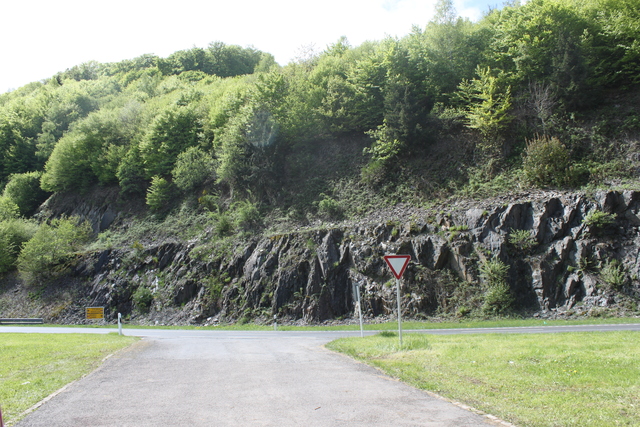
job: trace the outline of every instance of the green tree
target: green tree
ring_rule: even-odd
[[[144,194],[147,184],[145,177],[143,161],[138,144],[133,144],[118,166],[116,174],[119,184],[121,194],[129,195],[136,194]]]
[[[29,282],[41,279],[47,279],[58,273],[66,271],[67,263],[73,254],[80,250],[90,238],[92,231],[88,222],[79,222],[78,218],[61,218],[53,220],[49,223],[42,223],[30,240],[24,244],[17,261],[18,269],[22,277]]]
[[[179,155],[172,171],[173,181],[176,186],[181,190],[185,191],[189,191],[202,184],[208,179],[215,179],[215,174],[214,159],[207,153],[197,147],[191,147]]]
[[[18,218],[20,214],[20,210],[17,204],[12,200],[10,198],[3,195],[4,196],[0,196],[0,221],[4,221],[13,219]]]
[[[26,216],[32,215],[40,205],[47,198],[48,194],[40,188],[40,180],[43,172],[27,172],[27,173],[11,175],[7,184],[4,190],[3,195],[13,201],[19,208],[21,215]]]
[[[35,222],[18,218],[8,219],[0,220],[0,249],[0,273],[12,270],[15,268],[19,252],[23,244],[31,239],[39,228]],[[2,198],[0,198],[0,207],[2,202]]]
[[[497,146],[497,138],[501,132],[513,118],[508,114],[511,107],[511,86],[504,87],[497,77],[493,76],[489,67],[485,68],[478,67],[477,72],[478,77],[472,80],[464,80],[459,86],[458,95],[464,102],[466,113],[467,125],[471,128],[479,130],[485,140],[485,148],[495,153]]]
[[[598,30],[579,13],[580,6],[554,0],[532,0],[524,5],[507,6],[496,14],[492,41],[488,56],[494,67],[503,71],[509,84],[515,87],[523,86],[532,81],[549,84],[564,104],[572,108],[589,101],[588,80],[592,73],[585,55],[589,51],[593,36]]]
[[[74,189],[85,189],[95,181],[95,176],[91,168],[91,158],[95,155],[86,144],[82,134],[78,133],[69,133],[60,140],[55,147],[45,166],[45,170],[41,179],[41,188],[46,191],[51,192],[68,191]]]
[[[163,177],[156,176],[151,179],[151,184],[147,192],[146,203],[152,212],[159,213],[165,212],[172,206],[173,192],[173,185]]]
[[[202,124],[200,118],[193,109],[187,106],[172,106],[161,113],[155,120],[140,145],[140,151],[144,164],[145,172],[149,178],[156,175],[168,176],[172,170],[178,154],[190,147],[197,146],[201,140],[202,132]]]

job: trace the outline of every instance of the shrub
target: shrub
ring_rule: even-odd
[[[507,276],[508,266],[498,259],[494,258],[484,262],[480,267],[480,275],[486,288],[483,305],[481,309],[484,314],[491,315],[501,315],[505,314],[511,310],[514,300],[506,280]]]
[[[138,145],[133,145],[129,150],[129,152],[125,155],[117,169],[116,176],[119,182],[120,190],[122,194],[143,194],[147,183],[144,174],[144,165]]]
[[[542,137],[537,137],[532,140],[528,141],[523,164],[523,169],[525,177],[531,184],[539,186],[561,186],[569,184],[570,178],[570,160],[569,153],[565,146],[555,137],[551,138],[544,136]]]
[[[589,212],[583,220],[583,224],[587,226],[591,232],[598,233],[602,232],[608,227],[614,225],[616,216],[612,214],[597,210]]]
[[[0,249],[0,273],[12,270],[15,266],[20,249],[23,244],[31,239],[37,230],[38,226],[34,222],[17,219],[0,222]]]
[[[190,190],[202,184],[208,179],[213,179],[215,176],[214,161],[212,157],[197,147],[191,147],[179,155],[172,171],[172,174],[175,185],[181,190],[186,191]]]
[[[172,184],[164,178],[157,176],[152,178],[151,185],[147,191],[146,202],[152,212],[159,213],[168,210],[173,196],[173,191]]]
[[[326,195],[322,194],[323,199],[318,202],[318,213],[322,216],[329,219],[340,219],[343,214],[343,209],[339,202],[332,198]]]
[[[255,226],[260,223],[261,219],[260,212],[257,205],[249,201],[241,201],[237,202],[233,205],[236,227],[246,229]]]
[[[234,229],[234,225],[232,219],[228,213],[224,212],[220,213],[216,213],[212,214],[213,218],[214,218],[215,222],[214,230],[216,235],[220,237],[230,235]]]
[[[31,239],[25,243],[17,261],[19,272],[28,282],[36,278],[52,276],[56,270],[60,271],[60,265],[81,248],[90,238],[92,231],[88,222],[79,223],[78,218],[62,218],[52,220],[50,224],[42,223]]]
[[[508,238],[508,242],[514,246],[518,250],[524,253],[526,253],[532,249],[537,243],[534,237],[529,230],[516,230],[511,232]]]
[[[600,273],[601,277],[611,288],[615,290],[619,290],[626,284],[627,280],[627,276],[625,272],[623,267],[619,261],[615,260],[611,260],[602,267]]]
[[[154,298],[152,291],[148,288],[141,286],[133,293],[132,299],[135,306],[140,312],[144,313],[148,313],[152,304]]]
[[[10,220],[16,218],[20,215],[20,211],[18,205],[9,198],[4,196],[0,196],[0,221]]]
[[[26,173],[11,175],[4,191],[3,195],[13,201],[18,207],[21,215],[26,216],[31,216],[45,199],[46,201],[47,193],[40,188],[40,180],[43,172],[30,172]]]

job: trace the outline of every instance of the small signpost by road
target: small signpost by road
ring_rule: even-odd
[[[86,319],[104,319],[104,307],[86,307]]]
[[[360,283],[355,282],[353,286],[354,286],[355,297],[359,315],[360,332],[360,336],[364,338],[363,324],[363,320],[361,304],[360,289]]]
[[[402,334],[401,311],[400,281],[406,269],[411,258],[411,255],[388,255],[383,257],[396,279],[397,303],[399,341],[402,347]]]

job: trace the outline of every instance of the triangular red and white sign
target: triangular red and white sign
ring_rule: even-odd
[[[387,264],[396,278],[400,279],[406,269],[411,258],[411,255],[388,255],[383,257]]]

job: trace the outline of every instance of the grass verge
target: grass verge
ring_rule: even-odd
[[[622,318],[613,317],[609,318],[589,318],[565,320],[517,319],[509,318],[493,320],[440,321],[403,321],[403,330],[444,329],[477,328],[520,327],[587,325],[640,323],[640,317],[632,317]],[[164,329],[187,330],[228,330],[273,331],[273,324],[239,323],[234,324],[223,324],[215,326],[197,326],[193,325],[173,326],[152,326],[129,324],[124,324],[124,329]],[[359,330],[359,325],[355,323],[339,325],[313,325],[301,326],[278,324],[278,331],[301,331],[310,330],[343,331],[341,330],[354,331]],[[364,323],[364,329],[370,331],[397,330],[398,326],[396,320],[382,323]],[[103,324],[91,325],[70,325],[44,324],[37,327],[107,328],[116,329],[116,325]],[[10,325],[14,326],[31,327],[31,325]]]
[[[406,334],[403,338],[404,345],[400,349],[396,333],[384,332],[373,337],[340,339],[326,345],[330,349],[344,353],[381,369],[388,374],[412,385],[470,405],[521,426],[634,426],[640,423],[640,332],[590,332],[547,334],[429,335]]]
[[[106,356],[131,344],[137,338],[122,336],[116,334],[96,335],[74,334],[31,334],[7,333],[0,335],[0,400],[4,422],[9,425],[18,421],[21,414],[35,404],[63,386],[94,370]]]

